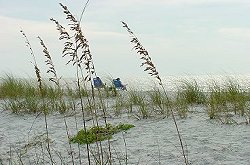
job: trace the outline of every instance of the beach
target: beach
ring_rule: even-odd
[[[250,161],[250,128],[246,118],[235,115],[232,118],[234,122],[226,124],[217,119],[210,119],[206,111],[206,106],[195,104],[188,107],[188,114],[186,118],[180,118],[176,113],[177,122],[187,156],[189,164],[199,165],[216,164],[233,165],[237,164],[248,165]],[[171,164],[176,165],[185,163],[181,153],[181,149],[175,127],[171,116],[154,116],[143,119],[138,117],[137,113],[126,113],[126,109],[117,115],[112,108],[107,108],[106,122],[113,124],[126,123],[132,124],[136,127],[114,134],[109,141],[111,147],[113,164],[138,164],[142,165]],[[18,164],[51,164],[46,151],[46,143],[44,114],[16,114],[1,108],[0,113],[0,164],[9,164],[10,162]],[[78,145],[72,142],[72,151],[70,150],[68,141],[64,119],[66,120],[70,136],[74,136],[79,129],[83,129],[83,124],[81,112],[79,109],[75,113],[71,112],[64,114],[55,112],[47,116],[49,138],[53,157],[55,162],[65,164],[72,164],[72,160],[70,152],[73,153],[75,164],[87,164],[86,144]],[[108,148],[108,140],[102,142],[102,146],[106,154]],[[86,123],[88,128],[93,125],[93,121],[91,117],[87,118]],[[105,125],[105,119],[100,115],[98,119],[100,125]],[[96,144],[90,144],[92,154],[96,152]],[[114,104],[114,100],[110,98],[104,101],[110,105]],[[118,91],[123,94],[128,91]],[[81,151],[79,160],[79,146]],[[136,106],[132,112],[136,112]]]

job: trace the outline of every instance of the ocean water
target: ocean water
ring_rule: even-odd
[[[250,89],[250,74],[233,74],[229,75],[183,75],[182,76],[176,75],[165,75],[161,76],[162,81],[163,85],[167,92],[168,91],[172,91],[174,92],[184,83],[182,82],[197,83],[199,87],[205,91],[207,91],[209,86],[210,86],[215,83],[221,86],[225,85],[230,81],[234,82],[244,89]],[[124,76],[124,78],[121,74],[120,78],[123,84],[126,85],[127,89],[130,90],[146,91],[151,90],[156,87],[162,89],[159,85],[159,81],[155,78],[145,73],[144,72],[143,76]],[[75,88],[77,84],[76,78],[62,78],[60,81],[61,86],[64,87],[70,86],[69,87]],[[106,86],[112,86],[112,77],[104,76],[99,75],[104,84],[105,82]],[[28,82],[35,84],[37,83],[35,79],[30,78]],[[45,83],[49,83],[48,78],[44,78],[43,81]],[[86,86],[86,87],[90,89],[91,88],[88,82]],[[20,78],[20,80],[28,80],[26,79]],[[2,80],[3,79],[0,79],[0,84]],[[83,85],[82,81],[81,84]]]
[[[250,75],[187,75],[185,76],[162,76],[162,82],[164,86],[164,88],[168,91],[176,91],[180,85],[184,82],[197,83],[200,88],[206,91],[208,90],[208,87],[215,83],[220,86],[226,85],[229,81],[235,82],[236,84],[240,85],[241,88],[246,89],[250,88]],[[122,80],[125,84],[127,84],[128,89],[149,90],[155,87],[159,87],[159,81],[153,77],[152,77],[148,76],[140,77],[127,77]]]
[[[164,87],[166,91],[174,92],[178,90],[183,83],[184,82],[195,83],[204,91],[208,91],[210,86],[214,84],[224,87],[223,86],[229,83],[230,81],[235,83],[241,87],[243,89],[250,89],[250,74],[245,74],[243,75],[186,75],[178,76],[174,75],[168,76],[161,76],[162,82]],[[150,75],[145,74],[142,76],[128,76],[124,77],[120,76],[120,78],[122,82],[122,84],[126,85],[126,86],[128,90],[145,91],[149,91],[155,89],[153,88],[157,88],[161,89],[161,86],[159,86],[159,81],[155,78],[150,76]],[[65,87],[67,86],[76,87],[76,79],[74,78],[65,78],[61,80],[61,84]],[[100,76],[104,84],[105,82],[106,86],[112,86],[112,78],[110,77],[104,76]],[[90,89],[91,88],[88,82],[86,86],[86,87]]]

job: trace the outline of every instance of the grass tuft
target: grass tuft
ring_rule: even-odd
[[[191,82],[191,81],[184,80],[181,84],[179,88],[180,88],[177,93],[177,98],[185,100],[187,104],[204,104],[206,99],[205,96],[205,95],[201,89],[198,85],[198,84],[195,80]]]
[[[80,130],[77,134],[77,135],[71,138],[70,141],[73,143],[86,144],[90,144],[99,141],[103,141],[109,139],[111,139],[113,134],[123,131],[126,131],[131,128],[135,127],[134,125],[130,124],[119,124],[116,126],[111,125],[113,124],[108,124],[105,126],[94,126],[86,130]]]

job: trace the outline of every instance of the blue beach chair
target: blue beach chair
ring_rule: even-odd
[[[95,77],[97,78],[93,78],[94,87],[97,88],[103,88],[104,86],[103,82],[102,81],[99,77]]]
[[[116,89],[125,90],[126,90],[126,85],[123,85],[120,80],[120,78],[116,78],[118,79],[113,79],[113,83]]]

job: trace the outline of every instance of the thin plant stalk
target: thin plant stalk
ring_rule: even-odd
[[[156,78],[158,80],[159,84],[163,90],[164,94],[166,97],[168,96],[164,86],[157,70],[148,52],[143,46],[135,35],[125,22],[122,22],[123,26],[127,30],[129,34],[132,39],[133,40],[129,41],[135,45],[134,48],[140,56],[140,60],[141,58],[143,61],[141,65],[141,67],[143,66],[145,67],[144,71],[148,72],[149,75]],[[182,151],[183,158],[186,165],[188,164],[188,159],[187,159],[182,140],[176,119],[173,111],[171,107],[170,109],[171,115],[174,122],[174,123],[178,136]]]
[[[57,28],[60,32],[60,36],[61,35],[59,39],[62,40],[62,39],[66,40],[65,45],[64,43],[63,57],[68,56],[72,57],[71,58],[67,63],[72,63],[77,66],[77,82],[78,90],[81,91],[81,89],[79,71],[82,73],[82,65],[83,65],[86,72],[86,76],[82,76],[84,80],[84,85],[86,83],[85,82],[90,83],[91,87],[92,95],[92,103],[90,99],[89,100],[89,96],[87,96],[88,103],[90,107],[91,107],[93,102],[94,105],[94,115],[96,123],[94,123],[98,126],[99,124],[97,116],[96,106],[94,92],[94,88],[92,82],[92,75],[96,75],[95,69],[93,61],[91,52],[90,51],[88,42],[83,33],[80,26],[80,23],[73,15],[68,9],[67,7],[60,3],[60,5],[63,9],[63,10],[66,15],[66,19],[70,21],[69,25],[70,29],[74,33],[73,37],[71,37],[64,27],[59,24],[57,20],[51,19],[51,20],[56,23],[57,27]],[[102,164],[104,162],[103,157],[102,145],[100,141],[101,160]],[[83,118],[85,118],[83,106],[83,101],[81,97],[82,96],[80,96]],[[88,3],[88,0],[85,6],[86,7]],[[71,41],[72,38],[75,41]],[[84,128],[85,126],[85,120],[84,122]],[[96,149],[99,149],[98,145]],[[85,11],[85,7],[83,11],[84,12]],[[83,129],[86,131],[86,128]],[[104,117],[105,119],[106,121],[106,117]],[[89,154],[89,150],[88,148],[88,152]],[[90,164],[90,160],[89,158],[89,162]],[[104,115],[106,114],[105,112]]]
[[[81,23],[83,17],[83,13],[84,14],[89,3],[89,0],[87,0],[87,1],[84,6],[80,16],[79,23]]]
[[[54,63],[53,62],[50,54],[47,48],[42,39],[38,36],[38,38],[42,47],[43,47],[43,52],[46,58],[46,62],[45,60],[46,65],[50,68],[47,71],[47,73],[52,73],[52,77],[49,78],[49,82],[50,81],[56,84],[58,90],[61,92],[62,90],[60,86],[60,79],[58,78]],[[70,149],[70,153],[73,165],[75,164],[74,161],[74,159],[72,147],[71,143],[69,141],[70,138],[69,131],[67,123],[65,114],[64,113],[64,118],[63,116],[66,132],[68,140],[69,147]],[[59,96],[60,102],[60,108],[65,108],[63,107],[65,102],[62,95],[60,93],[60,98]],[[60,110],[63,112],[64,112],[64,110]]]
[[[86,39],[85,39],[83,34],[81,30],[79,22],[75,18],[68,9],[68,8],[60,3],[60,4],[63,9],[65,14],[66,14],[67,18],[71,23],[69,24],[71,29],[75,34],[73,35],[74,41],[71,41],[71,38],[69,34],[56,20],[52,19],[51,20],[55,22],[59,31],[60,31],[60,40],[64,39],[66,40],[63,52],[63,57],[68,56],[72,57],[71,58],[67,63],[68,64],[72,62],[74,67],[74,65],[76,65],[77,71],[77,85],[79,93],[81,108],[83,120],[84,130],[86,133],[86,125],[84,107],[83,99],[81,94],[81,90],[80,77],[79,71],[82,71],[82,64],[86,65],[85,66],[85,70],[87,71],[87,75],[81,77],[84,77],[84,82],[91,82],[91,75],[95,72],[93,71],[94,67],[92,61],[92,57],[89,50],[89,46]],[[87,144],[88,160],[90,165],[90,161],[89,144]],[[92,105],[90,100],[88,96],[88,103],[91,108]],[[78,54],[79,50],[82,54],[79,58]],[[96,124],[98,124],[97,117],[95,117],[96,119]],[[97,148],[99,148],[98,145]]]
[[[33,58],[33,63],[31,62],[32,63],[34,67],[37,80],[40,94],[42,98],[43,108],[42,106],[44,114],[45,125],[47,140],[46,139],[47,143],[47,149],[51,163],[52,165],[54,164],[54,160],[53,160],[50,147],[49,136],[48,128],[47,113],[45,103],[44,96],[44,92],[42,86],[42,80],[39,67],[38,67],[34,53],[30,43],[26,35],[22,29],[21,31],[20,31],[23,36],[25,40],[26,46],[28,47]]]
[[[126,141],[124,135],[124,133],[122,131],[123,140],[125,148],[125,164],[127,165],[128,163],[128,159],[127,146]]]
[[[71,36],[70,35],[62,25],[56,20],[52,18],[50,20],[54,22],[56,25],[57,29],[60,33],[59,41],[60,40],[65,40],[64,45],[63,53],[63,57],[68,56],[72,57],[71,58],[67,63],[68,64],[72,62],[74,66],[76,63],[77,73],[77,88],[79,96],[81,109],[82,115],[83,124],[83,128],[85,132],[87,131],[86,126],[86,122],[84,108],[83,97],[81,93],[81,89],[79,71],[78,71],[80,67],[81,70],[81,64],[79,63],[79,59],[76,53],[77,51],[75,47],[74,49],[74,44],[71,40]],[[89,144],[86,144],[87,154],[88,164],[91,165],[90,155],[90,151]],[[81,162],[80,163],[81,165]]]

